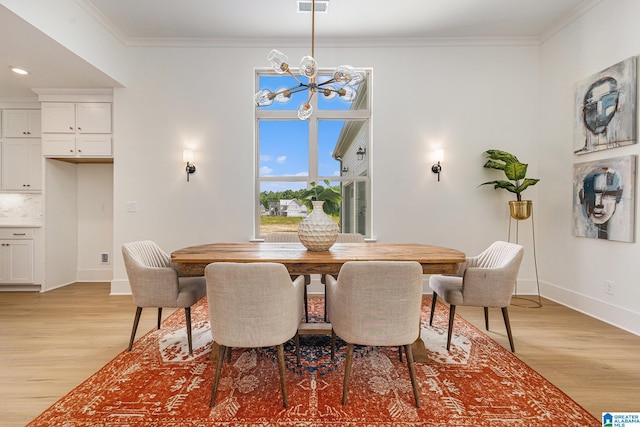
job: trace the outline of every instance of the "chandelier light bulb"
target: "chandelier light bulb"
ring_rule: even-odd
[[[303,76],[311,79],[316,77],[318,71],[317,66],[315,59],[311,56],[304,56],[300,63],[300,68],[299,73]]]
[[[274,70],[279,74],[283,74],[288,72],[289,68],[288,63],[289,63],[289,59],[286,54],[285,54],[275,49],[271,50],[267,56],[267,59],[271,64]]]
[[[254,100],[255,104],[259,107],[263,107],[268,106],[272,104],[275,97],[276,97],[271,91],[267,89],[263,89],[258,92],[254,95]]]
[[[298,109],[298,118],[301,120],[307,120],[312,115],[313,111],[313,107],[308,103],[302,103]]]

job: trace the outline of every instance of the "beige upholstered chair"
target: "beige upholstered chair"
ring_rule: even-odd
[[[364,235],[357,233],[339,233],[335,243],[365,243]],[[327,310],[328,305],[327,298],[326,284],[325,282],[326,280],[323,274],[321,277],[321,283],[325,284],[325,294],[324,317],[324,321],[327,322],[329,321]],[[334,275],[334,278],[337,278],[337,275]]]
[[[265,235],[264,240],[267,243],[300,243],[300,241],[297,232],[276,232]],[[305,320],[308,324],[309,321],[308,310],[308,302],[307,287],[311,282],[311,275],[304,275],[304,281],[305,285],[304,290],[304,300]],[[295,275],[291,275],[292,280],[299,276]]]
[[[157,244],[151,241],[140,241],[123,244],[122,250],[125,266],[129,280],[134,302],[137,308],[128,349],[131,352],[142,310],[146,307],[158,307],[157,327],[160,328],[163,307],[178,308],[184,308],[185,312],[189,354],[192,354],[191,313],[190,307],[201,299],[206,293],[206,285],[204,277],[179,277],[178,271],[172,266],[169,255],[164,252]]]
[[[281,383],[281,387],[284,407],[288,406],[285,379],[285,367],[283,343],[294,337],[299,356],[299,351],[297,330],[302,316],[302,304],[304,281],[302,275],[292,282],[285,266],[277,263],[223,263],[210,263],[205,270],[207,293],[212,335],[215,343],[219,344],[219,349],[210,405],[214,406],[221,371],[226,352],[233,347],[245,348],[276,347]]]
[[[419,337],[422,290],[422,268],[418,262],[353,261],[343,264],[337,279],[330,275],[326,275],[329,311],[332,322],[332,353],[335,342],[335,334],[347,342],[347,349],[342,401],[343,406],[347,401],[348,385],[353,355],[354,345],[379,346],[401,346],[405,349],[416,407],[420,406],[419,394],[411,345]]]
[[[512,353],[515,351],[508,314],[508,308],[515,285],[524,250],[520,245],[501,241],[497,241],[480,254],[474,257],[468,257],[465,263],[460,264],[456,275],[434,275],[430,277],[429,285],[433,292],[430,319],[429,325],[432,325],[437,295],[450,305],[447,343],[446,347],[449,351],[451,339],[456,305],[484,307],[485,323],[486,329],[489,330],[488,307],[501,307]]]

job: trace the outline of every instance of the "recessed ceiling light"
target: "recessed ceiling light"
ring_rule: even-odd
[[[311,13],[312,9],[312,0],[297,0],[297,13]],[[328,13],[328,9],[329,1],[327,0],[315,0],[315,13]]]
[[[27,70],[17,67],[10,66],[9,68],[16,74],[25,75],[29,74],[29,72]]]

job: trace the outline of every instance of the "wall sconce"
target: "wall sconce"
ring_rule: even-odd
[[[441,163],[443,160],[443,156],[444,154],[442,149],[437,149],[439,150],[435,150],[432,154],[432,160],[434,163],[431,168],[432,172],[437,174],[438,176],[438,181],[440,181],[440,175],[442,168]]]
[[[347,173],[349,170],[349,168],[345,166],[343,166],[342,169],[342,173]]]
[[[186,150],[183,150],[183,161],[186,162],[186,166],[187,182],[189,182],[189,176],[196,171],[196,166],[191,163],[193,160],[193,151],[188,149],[184,149]]]
[[[356,152],[357,159],[360,161],[363,160],[364,156],[366,153],[366,149],[361,146],[359,146],[357,151]]]

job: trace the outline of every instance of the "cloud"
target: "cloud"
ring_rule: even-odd
[[[263,161],[268,162],[272,160],[272,157],[269,155],[260,155],[260,161]]]
[[[287,156],[279,156],[276,160],[277,163],[281,164],[285,162],[287,158]]]
[[[260,168],[260,175],[263,176],[271,174],[273,171],[274,170],[266,166],[264,166]]]

